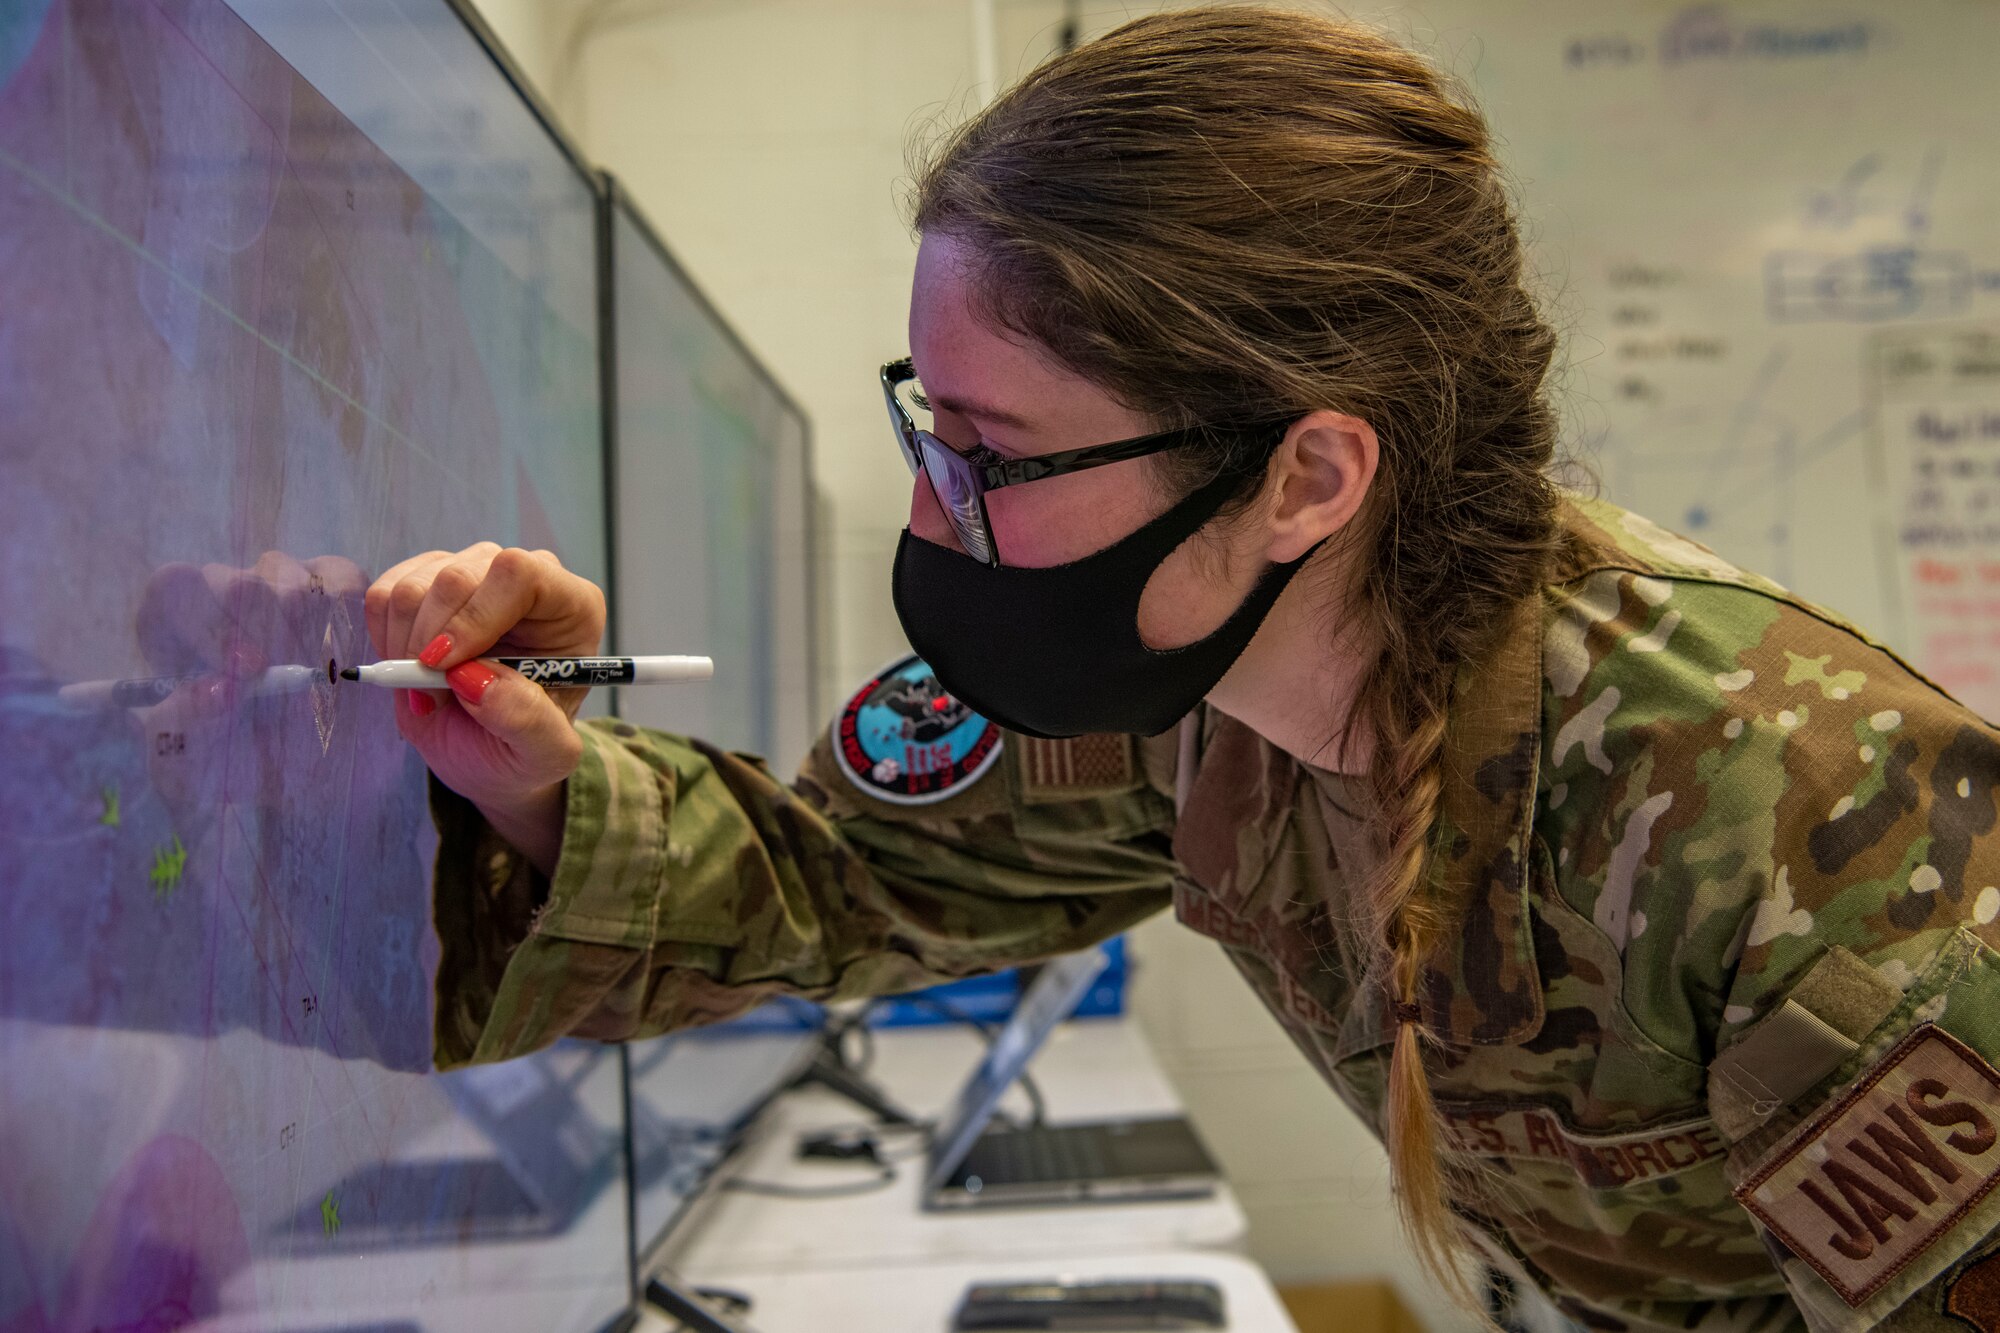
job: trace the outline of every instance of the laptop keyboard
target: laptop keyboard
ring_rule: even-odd
[[[1101,1132],[1098,1126],[1042,1127],[983,1136],[976,1144],[973,1155],[981,1174],[992,1181],[1095,1179],[1111,1173],[1111,1163],[1103,1149]]]

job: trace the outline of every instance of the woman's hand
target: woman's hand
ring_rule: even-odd
[[[497,830],[546,872],[552,872],[562,837],[562,786],[582,752],[572,721],[586,691],[545,689],[508,670],[472,660],[490,653],[526,656],[580,656],[597,654],[606,621],[604,593],[594,584],[565,570],[554,554],[484,543],[456,552],[432,551],[403,561],[382,574],[364,594],[369,637],[382,659],[415,658],[446,671],[450,691],[399,691],[395,709],[398,726],[440,780],[478,806]]]

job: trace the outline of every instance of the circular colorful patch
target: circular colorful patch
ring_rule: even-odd
[[[834,721],[834,751],[842,772],[860,789],[879,800],[908,805],[929,804],[943,799],[984,775],[1001,754],[1001,729],[944,691],[927,664],[910,654],[880,671],[845,704]]]

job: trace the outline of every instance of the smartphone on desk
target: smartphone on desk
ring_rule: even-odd
[[[1045,1330],[1051,1333],[1120,1333],[1125,1330],[1189,1330],[1226,1328],[1224,1296],[1216,1282],[1193,1278],[1103,1279],[1053,1279],[970,1285],[953,1315],[952,1333],[999,1333],[1016,1330]]]

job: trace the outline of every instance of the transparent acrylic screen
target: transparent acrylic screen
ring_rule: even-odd
[[[787,778],[823,720],[810,715],[811,643],[807,612],[809,482],[805,422],[624,208],[614,214],[612,240],[617,359],[618,525],[621,562],[618,621],[624,652],[703,653],[716,659],[715,679],[695,686],[623,692],[620,714],[630,720],[765,756]]]
[[[809,743],[810,636],[806,615],[808,466],[804,423],[635,221],[622,207],[613,218],[612,267],[618,375],[619,633],[628,652],[708,653],[717,661],[715,680],[694,686],[620,692],[622,718],[769,757],[783,778]],[[674,1225],[723,1155],[739,1125],[797,1065],[819,1022],[818,1008],[802,1003],[773,1004],[751,1024],[722,1026],[634,1044],[631,1051],[637,1231],[642,1254]]]
[[[489,539],[553,549],[587,577],[606,576],[591,192],[444,0],[10,0],[0,6],[0,567],[0,863],[0,1330],[166,1329],[584,1330],[624,1307],[626,1258],[617,1061],[588,1045],[444,1076],[429,1073],[437,947],[428,903],[433,838],[422,765],[394,731],[388,692],[328,684],[324,665],[369,657],[360,591],[404,556]]]

